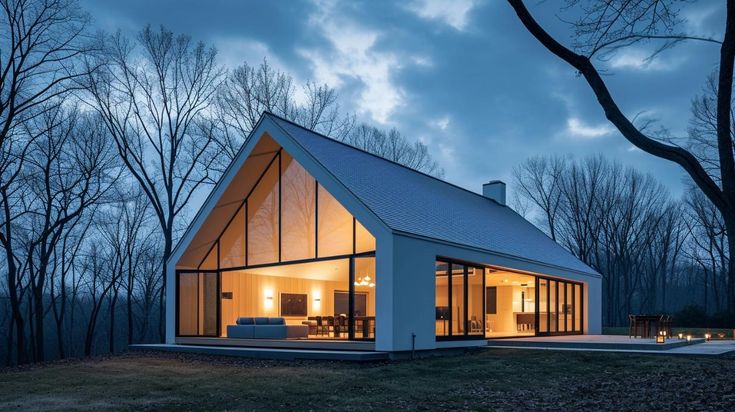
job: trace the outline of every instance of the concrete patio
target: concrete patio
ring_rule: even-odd
[[[174,344],[137,344],[128,346],[132,350],[149,350],[170,352],[191,353],[264,359],[289,360],[327,360],[350,361],[372,361],[388,359],[388,352],[349,350],[327,350],[284,348],[217,346]]]
[[[715,341],[706,342],[704,338],[694,338],[689,342],[677,338],[667,339],[665,344],[656,343],[654,339],[633,338],[617,335],[576,335],[572,336],[556,336],[500,339],[488,341],[488,348],[507,348],[553,350],[601,351],[610,352],[663,354],[672,355],[692,355],[717,356],[735,351],[735,341],[731,340]]]

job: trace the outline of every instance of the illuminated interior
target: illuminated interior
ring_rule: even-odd
[[[515,337],[582,333],[582,283],[550,279],[540,275],[526,274],[509,270],[446,260],[437,260],[435,275],[435,328],[437,340]]]
[[[202,257],[195,267],[177,266],[177,336],[229,337],[228,330],[236,331],[240,318],[280,318],[286,326],[300,325],[293,337],[290,331],[288,339],[375,339],[375,292],[378,279],[375,272],[375,238],[318,182],[294,159],[279,147],[269,147],[270,138],[264,137],[265,143],[245,162],[250,174],[241,176],[236,183],[244,193],[214,211],[220,214],[212,223],[227,222],[213,241],[206,243],[208,249],[199,249]],[[195,251],[187,251],[182,261],[196,261]]]
[[[486,337],[527,336],[535,336],[535,277],[518,273],[500,270],[496,271],[488,269],[486,273],[486,298],[487,302],[486,315],[487,326],[486,331]]]

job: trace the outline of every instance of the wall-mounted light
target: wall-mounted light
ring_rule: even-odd
[[[264,309],[267,311],[272,309],[273,307],[273,290],[269,288],[265,288],[267,289],[264,289]]]
[[[321,309],[321,292],[317,290],[316,291],[312,291],[312,310],[317,313],[320,313]]]

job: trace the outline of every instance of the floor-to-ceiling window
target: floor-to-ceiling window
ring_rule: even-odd
[[[308,328],[308,339],[375,339],[375,292],[378,279],[375,268],[375,237],[294,159],[283,150],[277,150],[272,156],[226,226],[207,252],[196,270],[177,270],[177,335],[182,336],[227,336],[227,326],[234,325],[239,317],[280,317],[288,325],[302,325]]]
[[[531,336],[535,335],[535,319],[536,303],[535,290],[536,286],[534,276],[503,270],[489,268],[485,270],[486,294],[490,309],[486,315],[487,328],[485,333],[487,337]]]
[[[537,277],[539,308],[537,318],[539,335],[575,334],[583,332],[583,285],[579,283],[570,281]]]
[[[484,284],[483,269],[475,266],[444,260],[437,260],[435,266],[435,329],[437,337],[449,339],[461,339],[482,337],[485,329],[484,324],[485,320],[483,316],[485,302],[483,294]]]
[[[435,330],[438,339],[472,338],[478,336],[490,338],[534,336],[540,335],[582,333],[582,284],[504,269],[487,267],[444,259],[438,259],[435,265]]]

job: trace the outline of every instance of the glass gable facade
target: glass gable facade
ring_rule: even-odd
[[[290,338],[333,339],[375,339],[375,238],[312,176],[291,156],[282,149],[274,153],[266,167],[261,171],[253,188],[246,196],[196,270],[177,270],[177,336],[213,336],[226,337],[239,318],[280,318],[288,327]]]

